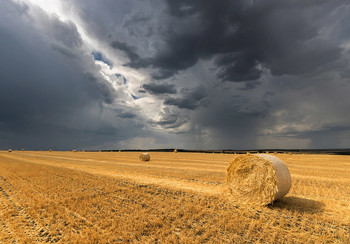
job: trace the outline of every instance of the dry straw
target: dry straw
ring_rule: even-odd
[[[231,194],[236,198],[237,202],[242,203],[256,205],[266,205],[282,197],[287,194],[291,186],[291,177],[287,166],[279,159],[271,155],[261,154],[255,155],[242,155],[237,157],[229,163],[229,167],[227,168],[226,183]]]
[[[150,161],[150,155],[147,153],[142,153],[139,155],[139,159],[142,161]]]

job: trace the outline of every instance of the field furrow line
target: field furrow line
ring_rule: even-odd
[[[11,189],[9,185],[5,183],[2,176],[1,183],[0,192],[2,196],[2,202],[6,201],[8,203],[5,203],[6,207],[5,209],[11,208],[13,211],[11,218],[10,217],[11,222],[5,225],[8,229],[10,233],[13,233],[13,230],[17,223],[26,223],[22,229],[25,234],[30,238],[38,242],[46,242],[51,240],[48,234],[49,230],[43,226],[33,219],[19,203],[11,192],[15,192],[15,189]],[[7,225],[11,224],[14,227],[12,228]]]

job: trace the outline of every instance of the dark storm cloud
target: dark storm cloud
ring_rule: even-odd
[[[66,47],[74,49],[77,49],[81,47],[83,42],[80,35],[77,30],[77,28],[74,23],[70,22],[63,22],[56,18],[52,18],[46,17],[43,16],[43,20],[47,21],[46,22],[42,23],[45,28],[45,29],[50,36]]]
[[[170,129],[174,129],[178,128],[187,122],[188,122],[186,117],[182,116],[184,115],[179,116],[179,113],[175,114],[162,114],[162,119],[155,124],[159,125],[164,128]]]
[[[273,138],[283,138],[278,145],[288,141],[290,137],[283,137],[283,129],[296,127],[303,132],[312,131],[307,125],[317,120],[320,124],[335,111],[342,111],[342,115],[335,113],[334,120],[350,121],[340,104],[334,105],[339,93],[348,88],[348,53],[345,49],[349,41],[349,35],[347,29],[349,2],[344,0],[327,1],[323,0],[299,1],[291,0],[281,1],[277,0],[239,1],[224,0],[216,1],[167,0],[162,2],[156,1],[143,1],[139,4],[128,0],[128,8],[121,2],[108,0],[104,6],[97,6],[106,15],[98,17],[91,1],[78,1],[82,10],[81,14],[88,24],[93,21],[91,31],[102,41],[123,52],[128,59],[126,65],[135,68],[145,68],[153,80],[168,79],[167,83],[176,82],[177,94],[165,96],[163,106],[170,109],[162,115],[157,124],[165,128],[173,128],[187,120],[196,128],[187,133],[194,137],[210,136],[209,142],[220,147],[258,147],[257,138],[265,134],[264,128],[274,131]],[[323,91],[322,86],[334,91],[328,106],[319,101],[327,96]],[[307,110],[310,103],[316,103],[314,109],[322,110],[323,117]],[[182,90],[183,87],[194,87],[204,85],[203,92]],[[331,135],[333,130],[319,124],[319,131],[325,130],[324,135]],[[213,77],[200,76],[204,68],[214,72]],[[307,105],[304,99],[306,90],[314,95]],[[308,138],[313,142],[317,142],[317,136],[311,132]],[[292,131],[296,139],[305,138],[297,131]],[[336,85],[328,87],[327,83],[336,81]],[[343,103],[348,104],[349,100],[343,95]],[[112,11],[119,11],[114,20]],[[177,121],[174,110],[180,111]],[[186,82],[187,77],[191,77],[190,86]],[[216,82],[217,80],[245,83]],[[191,115],[184,120],[186,112]],[[126,14],[121,14],[119,7]],[[334,140],[334,145],[341,145]]]
[[[210,132],[211,147],[217,149],[229,148],[244,149],[252,149],[258,147],[257,141],[264,118],[270,113],[270,106],[267,101],[259,102],[253,102],[248,98],[237,96],[226,96],[230,93],[226,93],[222,98],[217,97],[217,101],[213,102],[208,108],[204,108],[202,113],[197,113],[193,116],[192,120],[197,126]]]
[[[66,9],[60,18],[33,10],[32,5],[16,4],[8,0],[2,0],[0,7],[0,145],[29,145],[37,149],[45,144],[68,148],[78,144],[83,146],[106,145],[120,141],[129,145],[144,137],[146,146],[150,145],[147,136],[160,139],[161,135],[172,143],[192,148],[252,148],[264,145],[290,145],[308,147],[349,147],[350,131],[346,125],[350,124],[349,107],[349,36],[348,25],[350,4],[344,0],[327,1],[323,0],[267,0],[247,1],[243,0],[201,1],[180,0],[176,1],[138,0],[123,1],[107,0],[61,0]],[[103,66],[96,65],[89,50],[96,50],[93,58],[115,66],[106,73]],[[75,25],[77,19],[80,29],[92,42],[84,42]],[[113,87],[105,80],[100,71],[111,79]],[[182,133],[186,137],[175,137]],[[120,63],[130,67],[120,67]],[[35,21],[29,16],[35,16]]]
[[[287,74],[296,75],[308,74],[318,71],[326,65],[336,60],[339,56],[342,49],[331,42],[324,40],[319,34],[322,27],[322,15],[347,2],[343,1],[309,1],[305,4],[301,1],[278,1],[274,0],[250,2],[225,0],[219,2],[207,1],[196,1],[182,0],[178,1],[167,1],[168,20],[164,22],[165,28],[159,32],[164,45],[157,50],[152,58],[141,58],[134,48],[120,42],[113,42],[112,46],[125,52],[131,61],[126,65],[136,68],[147,67],[155,67],[159,70],[151,77],[159,80],[168,78],[195,65],[201,59],[213,59],[218,69],[217,76],[220,80],[237,82],[255,80],[260,78],[262,73],[262,67],[269,69],[273,75],[283,75]]]
[[[75,27],[71,22],[63,23],[54,17],[50,17],[41,12],[39,19],[46,19],[37,26],[34,26],[35,21],[25,14],[25,8],[21,5],[6,0],[0,2],[0,107],[0,149],[8,148],[43,149],[54,148],[58,149],[91,148],[115,142],[115,138],[128,138],[128,133],[122,127],[126,124],[121,120],[117,122],[121,125],[118,129],[107,118],[116,116],[103,110],[103,104],[113,102],[117,95],[110,85],[99,76],[97,68],[92,61],[91,56],[80,51],[82,40]],[[128,122],[127,127],[132,129],[133,133],[138,133],[140,126]]]
[[[183,91],[180,93],[185,93],[182,97],[176,98],[168,97],[170,98],[165,99],[164,104],[168,105],[172,105],[177,107],[183,109],[193,110],[197,108],[205,102],[205,99],[207,95],[207,93],[204,87],[201,86],[191,91]]]
[[[234,81],[254,80],[260,78],[261,72],[258,66],[259,64],[271,70],[273,75],[293,74],[297,75],[313,72],[324,65],[335,60],[339,56],[341,49],[333,44],[321,39],[318,34],[322,26],[317,25],[319,16],[313,19],[309,18],[314,12],[322,13],[338,7],[340,2],[313,1],[306,3],[295,1],[258,1],[250,3],[243,1],[220,1],[219,3],[211,1],[199,1],[201,2],[182,0],[184,1],[168,1],[169,11],[175,18],[190,18],[194,16],[198,16],[195,20],[200,22],[199,29],[192,21],[193,31],[191,32],[175,24],[177,31],[169,31],[166,35],[168,46],[155,57],[155,65],[167,71],[171,70],[175,73],[180,70],[190,67],[199,59],[216,57],[216,64],[219,69],[218,77],[223,80]]]
[[[99,90],[99,97],[102,98],[105,103],[110,104],[115,100],[116,94],[114,89],[106,82],[104,82],[98,79],[95,75],[90,72],[87,72],[85,75],[87,81],[88,81],[92,88],[95,88],[98,92]]]
[[[118,41],[113,41],[111,44],[112,47],[119,50],[123,51],[130,60],[131,61],[127,64],[125,65],[128,65],[134,68],[139,68],[146,65],[143,64],[144,62],[145,61],[141,61],[139,55],[136,53],[135,48],[135,47],[130,46],[126,43]],[[141,62],[143,63],[140,63]]]
[[[149,84],[144,84],[142,87],[147,91],[152,94],[158,95],[161,94],[176,94],[177,92],[177,91],[174,84],[170,84],[162,83],[164,84],[151,83],[147,83]]]
[[[119,114],[118,113],[118,117],[123,118],[133,119],[137,117],[138,116],[130,112],[123,112]]]

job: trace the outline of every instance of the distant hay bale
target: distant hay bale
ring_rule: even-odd
[[[12,152],[12,149],[8,149],[8,152]]]
[[[272,154],[276,155],[279,153],[275,152]]]
[[[237,157],[230,162],[227,170],[226,179],[226,183],[231,194],[241,203],[256,205],[266,205],[282,197],[287,194],[291,186],[291,177],[288,168],[281,160],[274,156],[265,154],[258,154],[256,155],[242,155]]]
[[[24,151],[24,149],[21,150]]]
[[[174,149],[174,153],[177,153],[178,152],[177,149]]]
[[[147,153],[142,153],[139,155],[139,159],[142,161],[150,161],[150,155]]]
[[[292,155],[292,152],[287,153],[290,155]]]
[[[72,150],[73,152],[77,152],[77,150]]]
[[[251,155],[251,153],[250,152],[246,152],[246,155]]]
[[[47,150],[50,152],[53,150],[51,149]]]

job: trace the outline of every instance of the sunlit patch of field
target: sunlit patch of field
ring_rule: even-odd
[[[277,156],[285,162],[292,174],[292,187],[287,196],[271,205],[264,207],[244,206],[228,195],[224,184],[227,165],[235,156],[227,154],[173,153],[151,152],[151,162],[139,162],[139,153],[129,152],[46,152],[14,151],[10,153],[3,151],[0,155],[0,243],[27,242],[79,242],[121,243],[128,242],[177,242],[181,243],[224,242],[314,243],[327,242],[349,243],[350,235],[350,156],[316,155],[295,155],[281,154]]]

